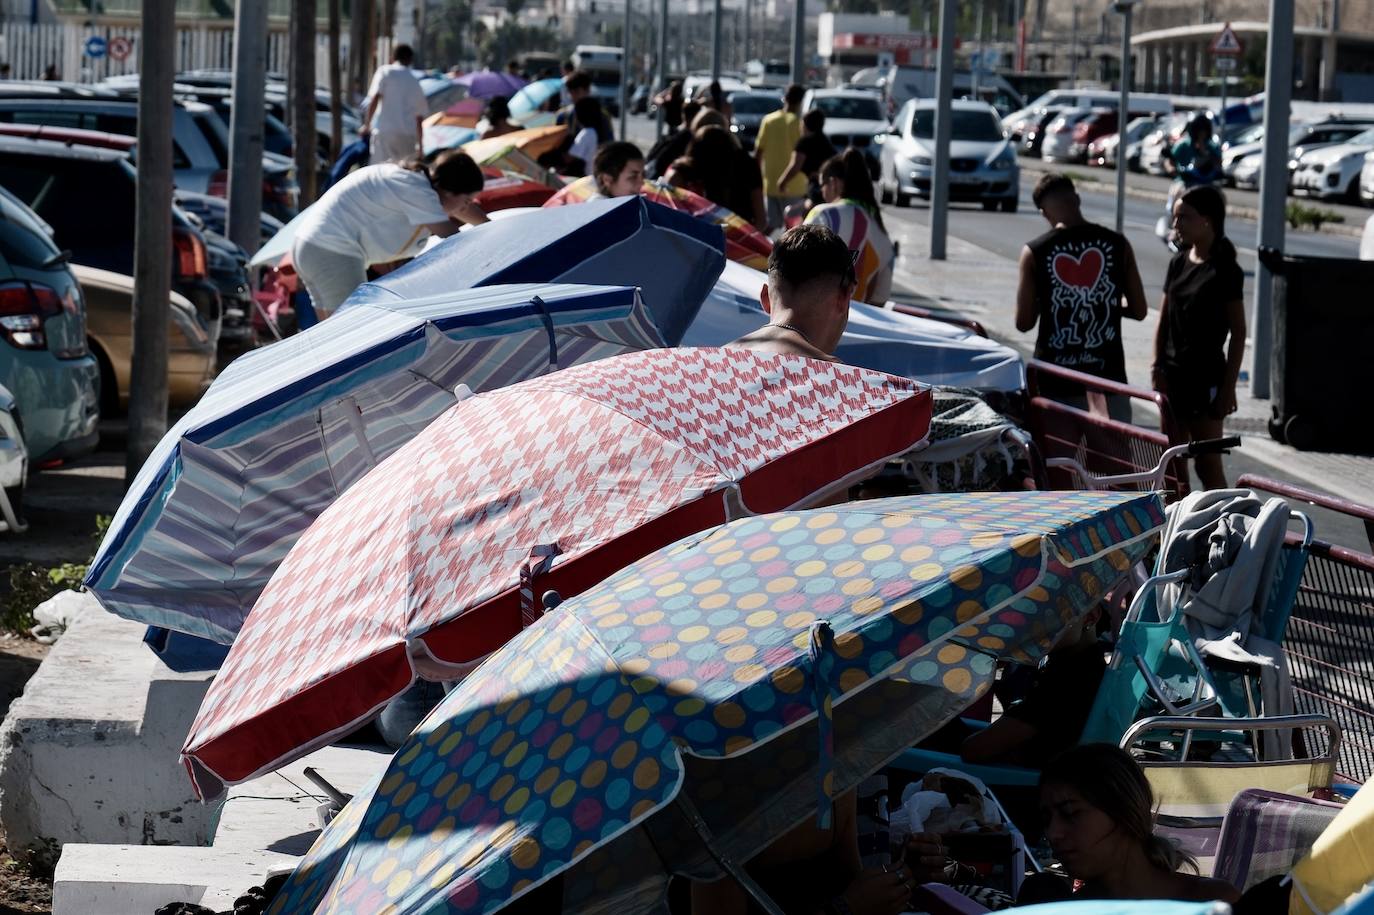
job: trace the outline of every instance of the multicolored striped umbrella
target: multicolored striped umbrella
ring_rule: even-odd
[[[485,178],[484,188],[474,196],[475,202],[487,213],[518,207],[539,207],[556,192],[549,186],[517,173],[505,172],[490,166],[483,166],[482,170]]]
[[[199,792],[208,795],[304,754],[367,720],[420,676],[449,680],[504,644],[539,613],[538,594],[547,587],[574,594],[661,545],[740,515],[797,506],[869,474],[885,461],[916,446],[928,433],[930,391],[904,379],[836,364],[732,349],[662,349],[608,359],[463,400],[341,496],[296,543],[253,609],[206,696],[183,753]]]
[[[707,222],[721,226],[725,233],[726,258],[756,269],[766,271],[773,243],[752,225],[731,211],[692,191],[672,186],[664,182],[646,182],[640,192],[641,196],[668,208],[688,213]],[[560,190],[542,206],[551,207],[583,202],[600,197],[593,177],[587,176],[576,180]]]
[[[654,553],[540,619],[454,689],[397,752],[387,770],[329,826],[283,888],[271,912],[492,912],[520,896],[544,896],[550,911],[658,912],[670,872],[710,881],[722,875],[721,856],[742,862],[806,817],[956,714],[990,686],[998,658],[1034,661],[1149,549],[1165,516],[1156,494],[1037,492],[906,497],[739,520]]]
[[[571,365],[663,345],[649,314],[633,288],[530,284],[455,291],[422,298],[394,297],[344,309],[322,324],[241,357],[223,371],[198,404],[169,431],[141,469],[106,534],[85,582],[105,607],[121,616],[227,643],[232,642],[261,591],[296,539],[342,492],[455,403],[455,386],[485,392]]]
[[[496,165],[505,168],[501,163],[509,151],[517,151],[532,160],[536,160],[545,153],[557,148],[567,136],[567,127],[560,125],[553,125],[519,130],[508,134],[483,140],[476,140],[465,144],[462,149],[480,165]]]

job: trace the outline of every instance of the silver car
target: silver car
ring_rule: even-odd
[[[986,103],[964,100],[952,101],[952,123],[949,184],[951,201],[978,201],[989,211],[999,207],[1005,212],[1016,212],[1019,198],[1019,169],[1014,148],[1005,135],[995,108]],[[930,99],[909,100],[896,116],[892,133],[882,146],[880,184],[883,200],[905,207],[912,196],[930,198],[934,139],[935,101]]]

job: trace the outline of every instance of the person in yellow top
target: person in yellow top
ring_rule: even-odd
[[[805,194],[806,182],[804,177],[797,175],[780,187],[780,179],[787,170],[795,146],[801,135],[800,107],[805,94],[805,88],[796,83],[789,85],[785,93],[783,109],[769,114],[762,119],[756,140],[755,155],[762,173],[767,209],[767,223],[770,232],[783,226],[784,212],[787,207],[800,201]]]

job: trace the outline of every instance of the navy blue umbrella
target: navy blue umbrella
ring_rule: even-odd
[[[664,342],[677,346],[725,267],[723,231],[719,227],[658,205],[637,195],[540,210],[497,221],[454,235],[409,264],[355,290],[343,306],[417,298],[457,289],[499,284],[555,282],[637,286]]]

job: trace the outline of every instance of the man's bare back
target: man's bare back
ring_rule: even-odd
[[[727,347],[788,355],[797,355],[825,361],[838,362],[835,357],[815,347],[798,331],[773,324],[768,324],[728,344]]]

